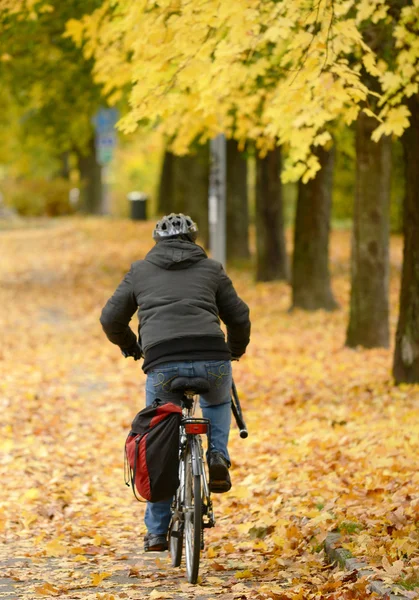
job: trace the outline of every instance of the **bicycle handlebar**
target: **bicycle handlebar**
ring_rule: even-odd
[[[232,391],[231,406],[234,417],[237,425],[239,429],[239,434],[242,439],[248,438],[248,432],[243,416],[240,402],[235,384],[233,379],[232,386]]]

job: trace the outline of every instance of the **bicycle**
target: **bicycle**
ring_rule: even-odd
[[[168,536],[172,567],[179,567],[181,563],[183,546],[185,546],[185,557],[187,578],[189,583],[196,584],[198,577],[201,551],[204,547],[204,529],[214,527],[215,521],[209,486],[206,464],[201,435],[207,435],[209,449],[211,445],[211,425],[208,419],[194,417],[194,411],[197,395],[209,391],[209,384],[207,380],[202,378],[195,378],[177,377],[172,382],[170,388],[172,392],[183,392],[183,397],[181,402],[182,412],[179,453],[180,460],[179,469],[179,485],[172,504],[172,515]],[[242,438],[246,438],[248,434],[244,421],[236,388],[233,381],[232,390],[232,410]]]

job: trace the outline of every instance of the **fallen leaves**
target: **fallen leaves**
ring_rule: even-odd
[[[205,531],[206,548],[201,562],[201,584],[194,588],[184,581],[184,567],[172,570],[166,556],[148,558],[142,554],[143,508],[135,503],[122,480],[122,449],[128,425],[143,403],[144,377],[135,363],[119,356],[118,349],[107,343],[98,323],[99,311],[131,262],[147,252],[152,224],[69,219],[47,230],[3,232],[0,241],[0,305],[9,308],[0,314],[2,334],[0,392],[2,415],[0,443],[0,474],[4,491],[0,503],[0,533],[5,542],[0,551],[5,561],[8,553],[27,561],[7,570],[29,593],[53,597],[68,589],[67,596],[79,600],[116,600],[127,597],[173,598],[189,594],[236,599],[241,597],[277,600],[351,599],[368,597],[368,584],[324,564],[322,544],[329,530],[339,528],[345,548],[371,562],[378,577],[414,585],[419,562],[419,475],[417,470],[419,389],[413,386],[394,387],[390,380],[391,350],[354,351],[343,348],[346,316],[342,310],[335,313],[288,313],[289,289],[284,283],[254,284],[247,272],[233,271],[231,275],[239,292],[251,305],[253,328],[248,357],[233,367],[250,434],[246,441],[240,439],[233,424],[230,443],[233,488],[229,494],[213,496],[217,528]],[[349,237],[339,232],[332,243],[333,282],[340,304],[346,306],[348,289]],[[397,279],[392,280],[393,325],[398,292]],[[400,265],[400,248],[396,244],[392,267]]]

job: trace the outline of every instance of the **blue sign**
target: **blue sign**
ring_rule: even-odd
[[[101,133],[113,130],[119,118],[118,110],[114,108],[101,108],[95,115],[92,120],[94,126],[97,132]]]
[[[113,156],[113,151],[116,145],[117,139],[115,129],[115,125],[119,117],[118,111],[113,108],[101,108],[92,119],[92,122],[96,131],[96,158],[99,164],[104,165],[111,161]]]

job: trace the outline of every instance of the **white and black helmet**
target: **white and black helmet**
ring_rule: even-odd
[[[158,221],[153,232],[153,239],[157,241],[164,239],[173,238],[181,236],[186,236],[188,237],[193,241],[197,240],[198,228],[195,222],[188,216],[181,213],[175,214],[176,213],[171,213]]]

